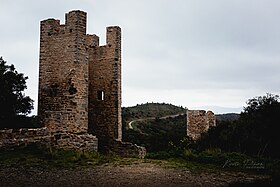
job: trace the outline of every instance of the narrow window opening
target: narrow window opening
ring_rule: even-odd
[[[101,101],[105,100],[104,99],[104,94],[105,96],[104,91],[97,91],[97,99]]]

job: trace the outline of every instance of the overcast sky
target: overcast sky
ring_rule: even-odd
[[[122,29],[122,75],[123,106],[129,106],[149,102],[163,102],[181,105],[190,109],[212,109],[215,113],[239,112],[249,98],[269,93],[280,94],[280,0],[274,0],[152,0],[55,0],[41,1],[37,0],[0,0],[0,55],[10,64],[14,64],[17,70],[28,76],[26,95],[31,96],[35,101],[34,115],[37,109],[37,99],[39,60],[39,33],[40,21],[49,18],[60,19],[63,24],[65,12],[79,9],[87,12],[88,19],[87,28],[87,34],[96,34],[100,36],[101,44],[105,45],[105,31],[107,26],[119,25]]]

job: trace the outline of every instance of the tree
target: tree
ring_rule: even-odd
[[[7,65],[1,56],[0,58],[0,118],[1,124],[0,128],[7,127],[16,121],[16,118],[21,115],[26,115],[30,113],[33,108],[33,101],[30,97],[25,95],[23,91],[27,88],[26,81],[29,78],[21,73],[18,73],[15,69],[14,65]]]
[[[269,157],[280,158],[280,154],[279,149],[280,145],[279,136],[279,125],[280,108],[279,95],[267,94],[264,96],[255,97],[248,100],[247,105],[244,109],[244,111],[240,114],[240,118],[237,120],[232,122],[228,121],[219,122],[217,126],[212,128],[206,133],[202,137],[198,143],[203,149],[212,148],[210,147],[220,148],[225,151],[235,151],[250,154],[261,156]]]
[[[265,96],[256,97],[248,100],[247,104],[248,106],[244,108],[244,112],[241,113],[238,126],[237,127],[236,132],[239,137],[240,144],[246,151],[251,153],[260,155],[276,157],[280,157],[278,149],[280,145],[279,140],[279,131],[278,131],[280,123],[279,124],[280,107],[279,96],[267,93]]]
[[[277,95],[275,95],[268,93],[264,96],[261,96],[255,97],[251,99],[248,100],[247,104],[248,106],[244,108],[244,113],[243,111],[241,115],[252,115],[253,113],[269,109],[275,109],[273,108],[280,104],[279,101],[279,96]],[[272,112],[271,110],[270,112]]]
[[[233,134],[235,131],[236,121],[222,120],[224,121],[218,121],[217,126],[211,127],[207,132],[203,133],[201,137],[197,142],[199,148],[203,150],[205,149],[214,148],[219,148],[224,151],[236,151],[235,146],[234,148],[235,140]]]

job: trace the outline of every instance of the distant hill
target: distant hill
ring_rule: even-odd
[[[154,117],[160,118],[165,116],[178,114],[185,113],[187,109],[182,107],[183,106],[176,106],[171,104],[161,103],[145,103],[147,104],[142,104],[131,107],[123,107],[122,110],[122,114],[123,120],[124,122],[128,122],[132,120],[145,118]],[[241,114],[233,113],[228,113],[224,114],[215,114],[217,121],[233,121],[238,119],[240,115]]]
[[[186,136],[186,131],[186,109],[182,107],[170,104],[160,103],[148,103],[130,107],[125,107],[122,109],[123,125],[123,141],[131,142],[140,145],[145,146],[149,152],[159,151],[167,149],[169,142],[173,142],[177,143]],[[172,116],[177,114],[181,114],[182,115]],[[128,124],[131,124],[130,129]],[[129,122],[133,121],[133,123]]]
[[[226,114],[219,114],[214,116],[216,116],[216,120],[219,121],[234,121],[239,119],[240,115],[241,114],[232,113],[228,113]]]
[[[128,122],[132,120],[146,118],[152,117],[156,117],[158,118],[170,115],[172,115],[184,113],[186,112],[186,109],[181,106],[176,106],[171,104],[161,103],[145,103],[147,104],[142,104],[131,107],[123,107],[122,110],[122,117],[124,125],[127,125]]]
[[[159,103],[145,103],[147,104],[142,104],[131,107],[122,107],[123,133],[123,141],[128,141],[140,145],[145,146],[149,152],[159,151],[168,149],[169,142],[178,143],[186,136],[186,109],[180,106],[176,106],[171,104]],[[218,124],[222,121],[233,121],[239,119],[239,114],[231,113],[226,114],[220,114],[216,115],[217,123]]]

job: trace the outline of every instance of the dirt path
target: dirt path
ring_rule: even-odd
[[[154,120],[157,118],[153,117],[148,117],[150,118],[143,118],[130,121],[128,124],[129,129],[133,129],[132,123],[141,121],[150,120]]]
[[[32,168],[24,169],[19,167],[11,168],[0,168],[0,186],[41,186],[90,186],[127,187],[131,186],[136,187],[140,186],[149,187],[165,187],[163,186],[180,187],[182,186],[187,187],[202,186],[206,187],[217,186],[228,186],[228,184],[238,181],[250,181],[267,178],[267,176],[262,176],[247,174],[239,172],[232,173],[230,172],[215,172],[193,173],[186,169],[170,168],[153,163],[137,162],[139,163],[133,163],[129,165],[119,165],[109,164],[93,167],[70,169],[44,169]]]

